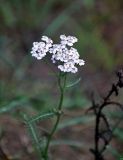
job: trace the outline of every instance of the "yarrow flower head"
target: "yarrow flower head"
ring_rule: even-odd
[[[57,65],[58,65],[58,69],[63,72],[67,72],[76,73],[78,71],[78,67],[77,69],[76,65],[80,65],[81,66],[85,64],[84,60],[78,58],[80,57],[80,56],[77,50],[78,49],[76,49],[72,47],[74,43],[78,41],[78,39],[76,37],[70,36],[61,35],[60,38],[61,39],[60,44],[53,44],[53,41],[49,38],[46,36],[42,36],[41,40],[43,41],[39,42],[34,42],[33,45],[31,53],[32,55],[33,56],[39,60],[46,56],[46,55],[48,51],[51,55],[51,61]]]
[[[61,40],[61,44],[64,44],[69,46],[73,46],[74,43],[78,41],[76,37],[71,36],[67,36],[67,38],[65,35],[61,35],[60,38]]]
[[[51,46],[52,48],[52,45],[53,41],[49,38],[46,36],[42,36],[41,40],[43,41],[39,42],[33,42],[33,45],[31,53],[32,55],[33,56],[39,60],[46,56],[46,54],[49,50]]]

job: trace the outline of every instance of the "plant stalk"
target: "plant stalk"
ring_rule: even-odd
[[[62,106],[64,97],[64,93],[66,84],[66,74],[62,75],[61,71],[60,74],[58,78],[58,84],[60,91],[60,99],[59,104],[57,109],[56,120],[56,121],[51,131],[51,132],[48,137],[45,149],[44,150],[43,156],[44,160],[48,160],[48,152],[50,143],[55,132],[58,126],[61,116],[62,110]]]

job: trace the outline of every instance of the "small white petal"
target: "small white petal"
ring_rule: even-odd
[[[77,63],[81,66],[85,64],[85,61],[80,59],[79,58],[79,63]]]
[[[60,39],[62,40],[66,40],[66,36],[64,35],[60,35]]]

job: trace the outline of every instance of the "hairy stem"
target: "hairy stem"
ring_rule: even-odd
[[[48,160],[48,152],[50,143],[55,132],[59,123],[61,116],[62,110],[62,106],[64,97],[64,93],[66,84],[66,74],[62,75],[61,71],[58,79],[58,83],[60,91],[60,99],[59,104],[57,109],[56,120],[56,121],[52,129],[50,134],[49,135],[47,140],[46,147],[45,147],[43,156],[44,160]]]

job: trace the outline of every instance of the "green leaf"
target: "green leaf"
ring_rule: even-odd
[[[41,143],[39,143],[39,138],[40,140],[38,132],[34,123],[30,123],[29,120],[29,116],[28,118],[27,114],[23,114],[23,117],[28,128],[29,133],[32,139],[35,149],[37,152],[40,158],[42,158],[41,151],[41,146],[42,148]]]
[[[69,88],[74,86],[80,82],[81,80],[81,78],[78,79],[74,82],[73,83],[66,86],[66,88]]]
[[[34,117],[30,119],[29,118],[29,123],[30,123],[41,120],[47,119],[52,117],[57,114],[54,112],[48,112],[50,113],[46,113],[37,115]]]

